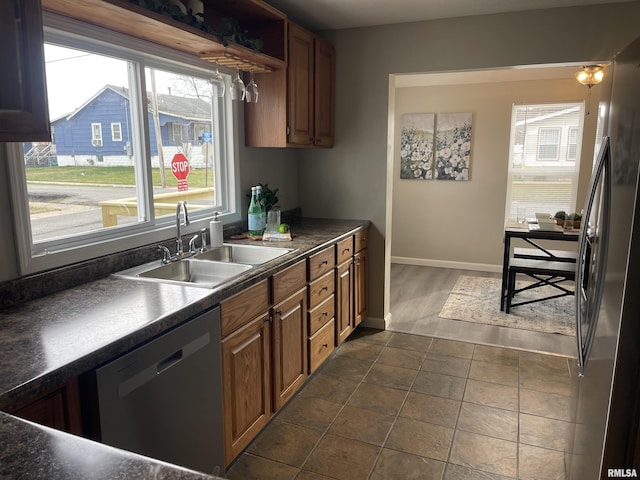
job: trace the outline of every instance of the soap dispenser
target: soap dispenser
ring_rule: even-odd
[[[212,221],[210,221],[210,244],[211,248],[215,248],[219,247],[223,245],[223,223],[218,220],[218,212],[214,212],[214,217]]]

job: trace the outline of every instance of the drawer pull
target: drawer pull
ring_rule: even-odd
[[[323,344],[322,345],[323,348],[328,348],[328,343],[325,343]]]
[[[324,317],[328,316],[328,312],[324,311],[326,312],[322,312],[322,316]]]
[[[282,310],[278,309],[274,311],[276,312],[275,313],[278,315],[282,315]]]
[[[329,264],[328,263],[328,260],[323,260],[320,264],[320,266],[325,265]]]
[[[350,248],[345,248],[343,251],[343,253],[346,253],[350,252]]]
[[[328,286],[323,286],[325,287],[322,287],[321,291],[328,291]]]

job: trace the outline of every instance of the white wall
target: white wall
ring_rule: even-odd
[[[416,23],[334,31],[322,33],[336,46],[336,140],[334,149],[301,151],[300,178],[300,199],[304,215],[370,219],[372,223],[370,250],[370,315],[379,319],[389,314],[388,295],[390,261],[391,221],[389,205],[391,190],[387,191],[387,157],[391,144],[387,139],[388,124],[393,124],[393,112],[389,110],[389,74],[445,71],[570,62],[592,62],[610,58],[640,34],[640,1],[602,6],[566,8],[441,20]],[[598,32],[588,36],[583,32]]]
[[[400,88],[395,91],[395,132],[393,162],[392,231],[392,260],[404,263],[499,271],[502,261],[502,242],[508,170],[508,160],[512,105],[586,100],[588,89],[571,78],[558,80],[517,81],[460,85]],[[442,181],[400,180],[399,125],[403,113],[430,113],[459,112],[472,112],[472,144],[470,181]],[[595,113],[585,117],[581,162],[582,177],[588,180],[591,170],[597,114]],[[598,93],[607,86],[602,84],[592,88],[590,104],[597,105]],[[584,181],[579,193],[578,206],[583,204],[587,185]],[[578,69],[570,67],[570,73]]]

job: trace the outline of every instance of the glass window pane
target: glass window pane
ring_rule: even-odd
[[[123,60],[85,51],[45,43],[45,58],[50,118],[54,135],[52,143],[30,142],[23,144],[32,237],[35,244],[98,231],[118,225],[130,224],[147,220],[144,215],[138,215],[135,201],[138,196],[135,171],[143,160],[135,157],[132,145],[136,140],[138,130],[132,127],[129,93],[129,63]],[[114,124],[120,124],[119,135],[108,133]],[[126,215],[117,215],[115,208],[126,211]]]
[[[584,115],[582,104],[572,103],[558,104],[514,105],[512,116],[512,142],[510,146],[510,162],[505,215],[505,221],[516,219],[517,207],[525,207],[530,215],[536,212],[546,212],[553,214],[559,210],[569,211],[575,208],[575,202],[579,166],[578,147],[582,140],[582,119]]]
[[[207,79],[146,67],[145,71],[149,100],[151,165],[154,190],[155,215],[159,217],[166,215],[175,215],[175,206],[177,201],[182,200],[186,201],[190,212],[215,206],[214,183],[215,163],[219,161],[217,144],[220,135],[213,134],[212,93],[211,84]]]

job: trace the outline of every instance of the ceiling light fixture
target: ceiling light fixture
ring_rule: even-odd
[[[589,66],[583,66],[582,70],[576,73],[575,76],[578,82],[590,88],[595,85],[599,83],[603,80],[604,75],[604,71],[602,65],[591,65]]]

